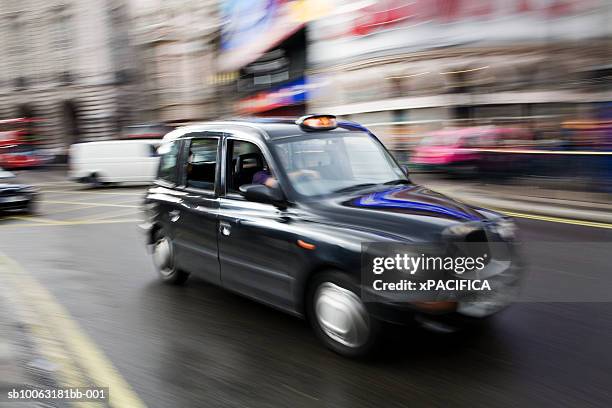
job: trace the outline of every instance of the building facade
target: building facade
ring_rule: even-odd
[[[334,0],[334,12],[310,24],[308,29],[309,51],[309,85],[311,89],[310,110],[336,114],[369,125],[393,147],[395,135],[402,141],[416,142],[424,132],[444,127],[481,124],[516,124],[541,129],[558,128],[563,121],[602,115],[612,98],[611,31],[612,3],[606,0],[573,1],[503,0],[456,1],[386,0],[363,2],[359,8],[352,1]]]
[[[0,118],[28,117],[37,119],[34,131],[44,147],[65,151],[66,147],[75,142],[111,138],[116,136],[121,126],[133,120],[131,109],[134,92],[132,84],[134,65],[129,47],[127,9],[122,0],[1,0],[0,5],[0,111]]]
[[[136,53],[140,69],[138,73],[140,90],[148,97],[138,105],[139,116],[151,121],[177,123],[214,118],[218,113],[216,88],[214,82],[216,71],[215,58],[217,51],[217,41],[220,24],[218,14],[218,0],[189,1],[185,0],[131,0],[130,4],[132,20],[131,36],[136,46]]]
[[[223,25],[221,31],[218,63],[219,75],[217,84],[225,104],[226,113],[237,115],[286,116],[302,116],[306,110],[307,94],[305,79],[307,46],[305,25],[313,15],[310,3],[304,0],[273,0],[262,2],[255,2],[247,0],[223,1],[221,9]]]

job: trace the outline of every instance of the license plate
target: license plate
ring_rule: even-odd
[[[509,302],[499,300],[501,301],[466,302],[460,302],[458,305],[457,312],[464,315],[472,317],[485,317],[494,314],[508,306]]]

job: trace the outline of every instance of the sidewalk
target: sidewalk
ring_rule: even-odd
[[[27,402],[7,401],[7,394],[10,390],[29,386],[42,387],[54,387],[56,383],[54,379],[54,365],[39,355],[30,335],[26,329],[26,325],[8,300],[3,288],[0,292],[0,391],[0,407],[6,408],[30,406],[43,406],[31,401]],[[67,406],[61,403],[52,406]]]
[[[472,205],[511,212],[531,214],[560,218],[598,222],[603,223],[612,223],[612,194],[575,191],[557,188],[531,186],[525,183],[505,184],[494,184],[471,180],[444,178],[438,175],[424,174],[416,174],[411,177],[416,183],[424,185],[434,190]]]

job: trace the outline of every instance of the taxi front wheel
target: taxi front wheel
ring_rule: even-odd
[[[348,275],[338,271],[330,271],[316,275],[309,286],[308,295],[307,316],[317,336],[327,347],[340,354],[349,357],[360,357],[369,353],[375,345],[380,331],[380,323],[369,315],[364,304],[358,294],[358,286]]]
[[[153,260],[156,267],[163,282],[178,285],[182,284],[188,279],[189,274],[176,268],[174,256],[174,248],[172,240],[165,234],[163,229],[159,229],[154,235],[153,254]]]

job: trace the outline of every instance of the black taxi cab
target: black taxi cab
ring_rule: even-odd
[[[342,122],[330,115],[312,115],[297,119],[263,119],[220,121],[182,127],[166,135],[159,151],[161,157],[158,178],[145,194],[144,205],[147,220],[143,225],[156,267],[162,281],[180,285],[192,274],[225,288],[308,320],[319,338],[332,350],[349,357],[366,354],[375,343],[383,321],[405,321],[405,316],[423,317],[459,314],[456,302],[425,302],[398,306],[378,307],[362,300],[360,294],[361,243],[374,241],[431,242],[450,230],[462,235],[492,223],[508,240],[512,239],[513,223],[491,211],[473,208],[412,183],[407,173],[371,132],[355,122]]]

